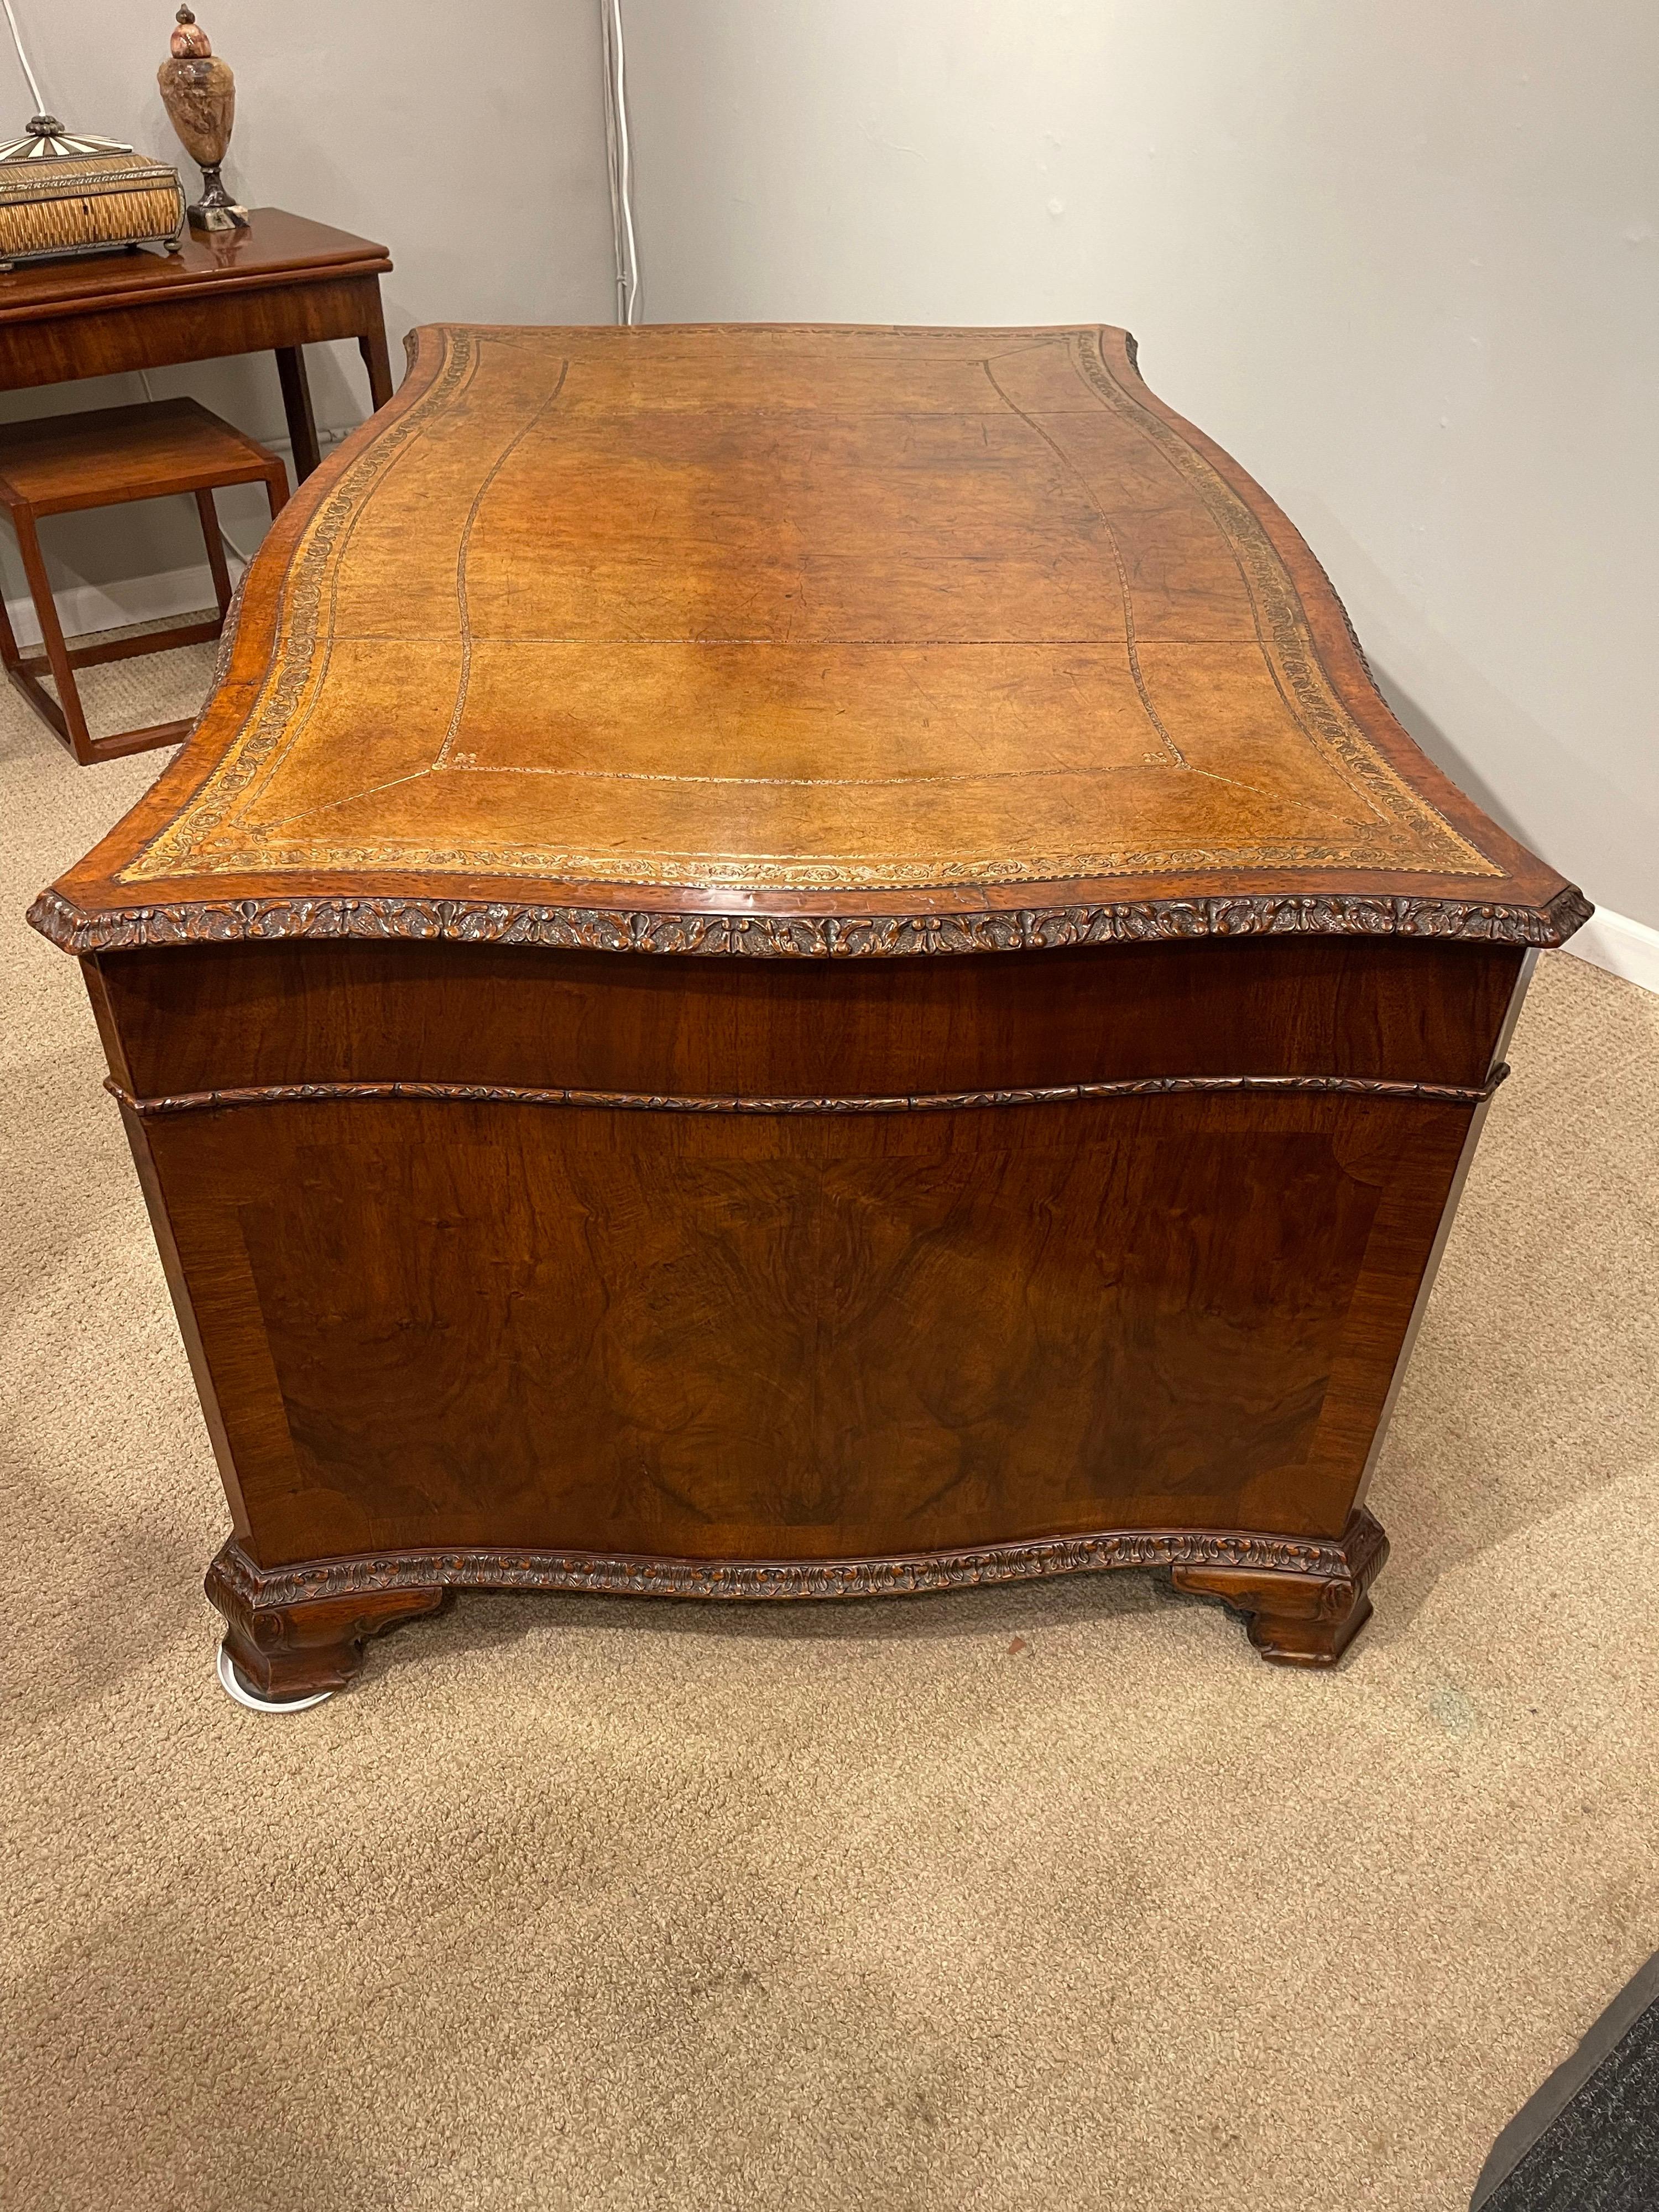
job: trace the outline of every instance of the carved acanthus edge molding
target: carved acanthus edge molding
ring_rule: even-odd
[[[394,1080],[322,1082],[235,1087],[140,1098],[108,1077],[104,1087],[124,1105],[143,1117],[279,1104],[362,1101],[479,1103],[716,1115],[872,1115],[1068,1103],[1080,1101],[1199,1093],[1341,1094],[1474,1106],[1490,1097],[1510,1070],[1501,1063],[1481,1086],[1460,1086],[1369,1078],[1281,1075],[1165,1077],[945,1093],[841,1097],[682,1095]]]
[[[850,958],[1041,951],[1085,945],[1273,934],[1413,937],[1548,948],[1563,943],[1595,910],[1577,889],[1568,885],[1541,908],[1407,896],[1254,894],[1014,910],[854,917],[616,910],[426,897],[270,897],[160,903],[88,912],[49,888],[28,908],[30,923],[63,949],[78,956],[156,947],[289,939],[434,939],[544,949],[770,958]]]
[[[922,1593],[1121,1569],[1190,1565],[1282,1574],[1366,1587],[1387,1557],[1387,1540],[1379,1524],[1362,1510],[1353,1512],[1340,1539],[1297,1538],[1241,1532],[1122,1531],[874,1559],[787,1561],[701,1560],[526,1549],[470,1548],[389,1551],[265,1569],[255,1564],[234,1540],[224,1546],[209,1569],[206,1588],[254,1611],[401,1589],[504,1589],[733,1601],[830,1599]]]

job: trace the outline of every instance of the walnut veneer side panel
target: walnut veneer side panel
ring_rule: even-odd
[[[92,966],[117,1081],[141,1102],[148,1145],[236,1458],[254,1557],[267,1565],[369,1548],[498,1543],[690,1557],[871,1557],[1118,1528],[1186,1526],[1341,1535],[1514,984],[1516,953],[1324,941],[836,969],[297,945],[107,957]],[[630,1091],[647,1112],[451,1098],[315,1097],[258,1103],[258,1087],[380,1081]],[[1044,1104],[1013,1095],[1044,1083],[1251,1077],[1353,1084],[1307,1093],[1185,1091]],[[893,1092],[1006,1096],[908,1114]],[[1460,1090],[1450,1098],[1370,1094],[1373,1084]]]
[[[1110,1528],[1243,1528],[1337,1537],[1344,1526],[1473,1109],[1393,1099],[1188,1096],[869,1117],[705,1116],[430,1102],[322,1101],[155,1119],[147,1130],[207,1348],[236,1444],[253,1556],[266,1565],[379,1548],[502,1543],[690,1558],[875,1557]]]

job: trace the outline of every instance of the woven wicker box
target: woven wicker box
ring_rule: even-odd
[[[186,222],[185,195],[178,172],[163,163],[124,150],[0,161],[0,269],[23,263],[145,245],[175,246]]]

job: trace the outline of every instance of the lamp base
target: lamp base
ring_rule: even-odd
[[[249,228],[249,211],[232,199],[222,183],[219,163],[203,167],[203,192],[200,201],[191,205],[187,211],[191,230],[211,233]]]

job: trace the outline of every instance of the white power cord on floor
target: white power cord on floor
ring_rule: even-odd
[[[600,0],[605,125],[617,297],[617,322],[629,326],[640,322],[641,281],[632,205],[633,172],[625,83],[625,51],[620,0]]]

